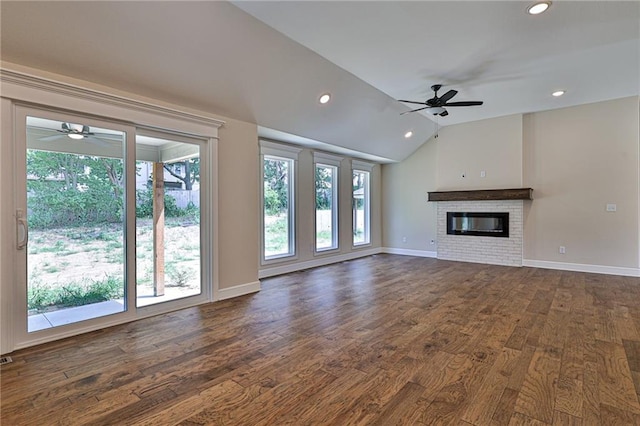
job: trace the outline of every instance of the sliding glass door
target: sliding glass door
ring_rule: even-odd
[[[201,168],[200,147],[197,141],[170,139],[165,136],[147,132],[136,137],[136,237],[137,291],[136,306],[141,307],[201,294],[202,290],[201,269],[201,185]]]
[[[124,149],[126,141],[126,132],[116,129],[91,125],[73,118],[68,120],[50,119],[35,115],[26,115],[26,148],[23,165],[24,169],[26,209],[20,209],[20,230],[25,234],[19,243],[26,254],[27,330],[33,332],[125,311],[125,282]]]
[[[203,289],[203,233],[206,223],[202,224],[201,191],[206,188],[203,179],[208,174],[205,142],[158,131],[140,131],[134,127],[71,114],[19,107],[16,116],[15,166],[18,179],[15,191],[16,242],[17,310],[15,329],[18,343],[74,334],[80,330],[93,329],[190,304],[189,298],[204,301],[209,295]]]

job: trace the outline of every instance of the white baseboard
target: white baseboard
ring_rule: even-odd
[[[241,296],[252,293],[259,292],[261,289],[261,285],[260,281],[254,281],[256,282],[247,283],[227,288],[219,289],[218,292],[218,296],[217,300],[224,300],[233,298]]]
[[[317,267],[368,256],[381,253],[383,249],[378,247],[376,248],[357,250],[349,253],[332,256],[320,257],[312,260],[294,263],[285,265],[266,268],[259,271],[258,276],[260,279],[283,274],[289,273],[311,268]]]
[[[640,277],[640,269],[636,268],[621,267],[617,267],[598,265],[568,263],[548,261],[544,261],[523,259],[523,266],[540,268],[581,272],[604,274],[611,275],[619,275],[623,276]]]
[[[411,256],[433,258],[437,258],[437,251],[428,251],[409,249],[405,249],[389,247],[383,247],[382,250],[383,253],[402,255]]]

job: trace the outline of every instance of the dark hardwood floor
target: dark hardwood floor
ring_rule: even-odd
[[[640,279],[527,268],[513,268],[390,255],[379,255],[264,280],[261,293],[155,317],[12,353],[13,363],[1,367],[1,425],[127,425],[279,425],[434,424],[485,425],[528,424],[607,425],[640,424]]]

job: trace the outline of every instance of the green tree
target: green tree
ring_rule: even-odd
[[[185,190],[192,190],[194,182],[200,182],[200,160],[198,156],[187,160],[163,164],[164,169],[168,171],[173,176],[183,182],[185,186]]]
[[[35,227],[68,225],[72,223],[92,223],[121,221],[123,214],[123,162],[119,159],[96,157],[67,153],[60,153],[35,150],[27,150],[28,197],[29,217],[30,224]]]
[[[278,214],[287,210],[289,201],[289,169],[290,161],[284,160],[265,158],[264,163],[264,187],[265,207],[270,214]]]
[[[331,208],[332,196],[333,173],[334,169],[330,167],[318,166],[315,169],[315,178],[316,200],[316,208],[320,210],[326,210]]]

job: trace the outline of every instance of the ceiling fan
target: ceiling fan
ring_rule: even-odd
[[[78,125],[62,122],[60,130],[56,129],[57,132],[62,133],[56,135],[48,136],[40,138],[41,141],[51,141],[66,137],[76,140],[82,140],[82,139],[100,146],[108,146],[109,144],[105,141],[96,137],[96,133],[90,131],[90,127],[85,125]],[[110,135],[104,134],[105,137]]]
[[[407,100],[398,100],[402,102],[422,105],[426,106],[401,113],[402,115],[423,110],[427,110],[427,112],[433,115],[437,115],[444,117],[448,115],[447,111],[444,107],[478,106],[483,104],[483,101],[470,101],[448,102],[451,99],[458,93],[456,90],[450,90],[438,98],[438,90],[440,90],[443,85],[437,84],[430,87],[434,92],[434,97],[424,102],[411,101]]]

